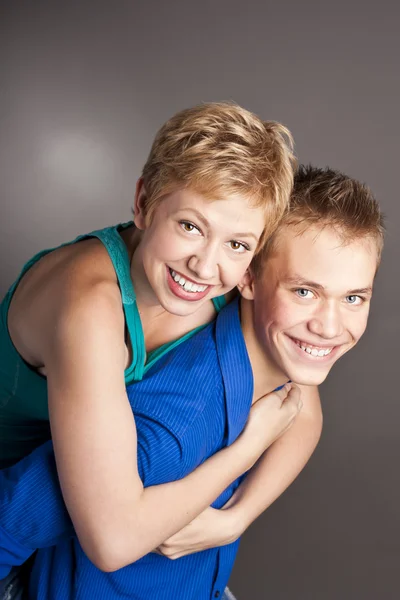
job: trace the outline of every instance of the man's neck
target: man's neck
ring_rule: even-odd
[[[288,378],[269,358],[264,351],[256,335],[254,323],[254,306],[252,301],[240,298],[240,312],[241,326],[253,373],[254,383],[254,389],[253,402],[257,400],[262,396],[272,391],[287,382]]]

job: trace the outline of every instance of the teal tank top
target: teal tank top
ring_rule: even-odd
[[[0,468],[13,464],[29,453],[36,447],[50,438],[47,389],[47,379],[22,359],[12,343],[8,330],[7,321],[8,310],[12,297],[19,282],[30,267],[55,248],[51,248],[40,252],[26,263],[17,279],[8,291],[0,307]],[[104,245],[112,261],[119,284],[126,324],[132,347],[132,361],[125,371],[125,380],[126,384],[141,380],[148,369],[167,352],[193,335],[206,325],[200,326],[179,339],[166,344],[146,355],[143,331],[130,272],[129,256],[124,242],[118,232],[133,224],[129,222],[96,231],[78,237],[72,241],[57,247],[69,245],[93,237],[98,238]],[[221,296],[212,300],[217,313],[226,304],[225,298]]]

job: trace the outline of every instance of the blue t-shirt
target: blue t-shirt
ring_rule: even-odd
[[[47,443],[23,461],[1,473],[0,490],[0,525],[4,533],[0,548],[0,565],[17,564],[21,556],[24,560],[36,547],[41,547],[35,559],[30,584],[30,599],[81,600],[91,598],[112,600],[122,598],[172,600],[182,597],[186,600],[205,600],[222,595],[230,574],[239,542],[193,554],[173,561],[157,554],[150,553],[134,563],[113,573],[104,573],[97,569],[86,556],[72,530],[59,490],[51,444]],[[143,380],[127,387],[129,400],[135,416],[138,438],[138,463],[140,476],[145,486],[155,485],[182,478],[223,447],[232,443],[243,429],[251,406],[253,391],[253,376],[240,325],[237,299],[222,310],[216,320],[194,336],[161,358],[146,374]],[[237,479],[212,505],[220,509],[230,498],[240,483]],[[54,547],[42,548],[52,543]],[[14,551],[14,560],[9,558]]]

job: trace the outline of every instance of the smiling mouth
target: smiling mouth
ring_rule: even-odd
[[[192,293],[201,293],[206,291],[210,286],[206,285],[199,284],[187,278],[168,267],[170,274],[173,279],[181,288],[187,292]]]
[[[336,346],[326,347],[322,347],[311,345],[299,339],[291,338],[293,342],[307,354],[311,355],[313,357],[325,357],[329,355]]]

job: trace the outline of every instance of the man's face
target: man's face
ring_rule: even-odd
[[[373,283],[377,265],[377,250],[374,241],[368,238],[361,238],[345,245],[333,229],[311,226],[303,234],[294,226],[286,226],[277,235],[275,249],[267,260],[261,276],[252,285],[254,305],[254,322],[256,338],[266,354],[271,373],[284,376],[296,383],[307,385],[318,385],[324,381],[334,363],[356,344],[366,329]]]

